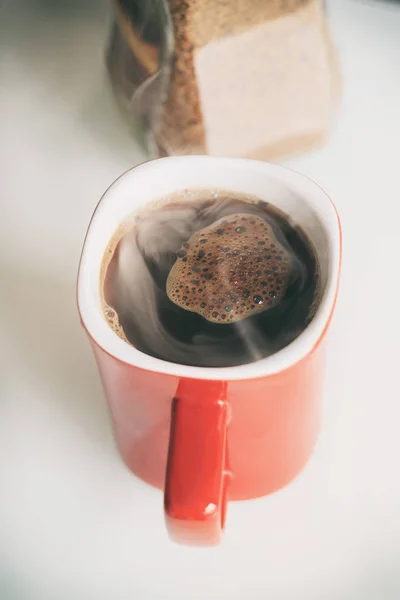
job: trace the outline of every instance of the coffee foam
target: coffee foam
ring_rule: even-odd
[[[132,227],[133,225],[133,219],[129,219],[121,224],[115,232],[108,244],[107,249],[103,257],[100,269],[100,296],[103,315],[104,315],[109,326],[116,334],[118,336],[126,342],[130,343],[127,338],[119,320],[119,317],[115,309],[108,304],[105,299],[105,282],[109,266],[118,245],[121,240]]]
[[[129,343],[127,339],[124,331],[122,327],[119,322],[119,318],[116,312],[110,307],[105,303],[104,312],[108,324],[113,331],[121,338],[126,342]]]
[[[209,321],[220,324],[233,323],[276,306],[285,295],[291,270],[291,258],[285,247],[278,241],[270,224],[260,217],[246,213],[238,213],[220,219],[192,235],[177,253],[177,259],[168,276],[166,287],[167,294],[170,300],[185,310],[198,313]]]

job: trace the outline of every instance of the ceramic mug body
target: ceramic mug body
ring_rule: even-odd
[[[318,186],[306,177],[284,168],[254,161],[205,157],[175,157],[148,162],[127,172],[112,185],[100,201],[89,227],[82,254],[78,280],[78,302],[81,319],[91,341],[111,413],[117,443],[123,459],[132,472],[149,483],[165,490],[166,521],[171,538],[181,542],[196,544],[213,544],[218,542],[224,526],[227,500],[240,500],[257,497],[273,492],[290,482],[301,470],[310,456],[318,434],[322,399],[325,337],[334,308],[339,280],[341,253],[341,232],[337,214],[330,200]],[[272,356],[250,364],[229,368],[203,368],[169,363],[146,355],[124,342],[109,327],[102,313],[100,297],[100,266],[106,246],[122,220],[155,200],[187,188],[221,189],[252,194],[283,209],[304,229],[313,243],[320,263],[321,299],[314,319],[294,342]]]

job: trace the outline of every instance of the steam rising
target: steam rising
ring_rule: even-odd
[[[266,219],[265,203],[250,203],[239,199],[223,197],[217,200],[166,204],[137,217],[133,229],[124,235],[118,245],[107,273],[106,302],[116,312],[126,337],[139,349],[169,361],[200,366],[228,366],[257,360],[276,351],[276,342],[260,332],[254,319],[259,312],[267,312],[280,304],[285,295],[293,268],[301,279],[304,273],[281,231]]]

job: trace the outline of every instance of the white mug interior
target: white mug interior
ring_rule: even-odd
[[[290,367],[311,351],[323,333],[331,314],[336,295],[340,266],[340,227],[336,210],[330,199],[318,185],[306,177],[289,169],[263,162],[241,159],[200,156],[162,158],[144,163],[126,172],[111,185],[100,200],[89,226],[82,254],[78,278],[78,304],[82,321],[89,334],[97,344],[117,359],[140,368],[181,377],[202,379],[235,380],[269,375]],[[154,358],[140,351],[119,338],[109,326],[103,314],[100,293],[100,268],[105,250],[116,229],[125,218],[157,200],[183,190],[200,188],[207,190],[218,189],[249,194],[271,203],[286,212],[306,233],[314,245],[320,265],[321,289],[320,301],[314,319],[295,340],[277,353],[255,362],[234,367],[210,368],[181,365]]]

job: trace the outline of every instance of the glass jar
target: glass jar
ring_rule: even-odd
[[[271,160],[313,148],[322,142],[329,131],[336,102],[339,77],[322,1],[315,0],[116,0],[116,15],[107,55],[108,66],[115,92],[133,122],[138,124],[150,155],[203,154],[250,157]]]

